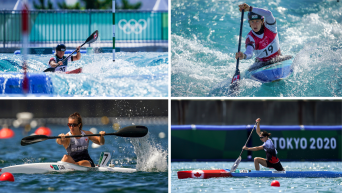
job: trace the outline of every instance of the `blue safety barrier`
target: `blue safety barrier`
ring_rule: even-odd
[[[254,125],[172,125],[170,130],[247,130],[245,129],[250,130],[252,129]],[[260,129],[263,130],[314,130],[342,130],[342,125],[332,126],[319,126],[301,125],[303,126],[297,125],[288,125],[284,126],[268,125],[260,125]]]
[[[24,77],[22,73],[0,73],[0,93],[3,94],[23,94],[23,79]],[[35,74],[29,73],[27,75],[29,82],[29,89],[28,94],[52,94],[54,89],[53,90],[53,85],[51,80],[49,76],[48,76],[44,73]]]

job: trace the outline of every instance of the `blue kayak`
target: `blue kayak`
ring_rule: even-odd
[[[287,55],[283,55],[285,56],[280,56],[269,61],[265,62],[257,62],[252,65],[248,70],[246,74],[246,78],[247,77],[260,82],[265,83],[271,82],[283,79],[291,75],[293,71],[293,56]]]
[[[266,171],[246,170],[236,170],[236,171],[232,173],[232,177],[274,177],[295,178],[331,178],[342,177],[342,172],[330,171]],[[230,169],[226,169],[227,172],[230,172]]]
[[[342,177],[342,172],[340,171],[274,171],[276,170],[270,171],[266,171],[244,170],[236,170],[235,172],[231,173],[230,174],[230,169],[218,169],[214,170],[200,170],[182,171],[178,171],[177,174],[179,179],[193,178],[198,179],[204,179],[222,177],[270,177],[293,178],[338,178]]]

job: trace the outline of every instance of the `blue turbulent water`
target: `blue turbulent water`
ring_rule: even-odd
[[[0,192],[104,192],[168,192],[168,168],[167,164],[168,146],[168,125],[151,124],[147,126],[149,130],[148,135],[142,138],[125,138],[113,136],[105,136],[105,145],[98,148],[91,148],[91,144],[89,144],[89,154],[97,165],[101,152],[111,152],[112,156],[111,160],[117,167],[137,168],[138,171],[133,173],[107,172],[75,172],[43,174],[14,174],[15,182],[0,181]],[[48,140],[27,146],[20,146],[20,140],[27,135],[23,134],[23,129],[14,129],[16,137],[9,139],[0,139],[0,168],[17,164],[43,162],[55,162],[60,160],[66,152],[63,146],[56,144],[55,140]],[[65,133],[69,130],[67,127],[48,125],[54,136]],[[96,127],[98,131],[115,132],[109,127]],[[165,138],[158,138],[160,132],[164,132]],[[92,127],[84,125],[84,130],[88,130]],[[128,125],[122,125],[123,128]]]
[[[182,171],[199,169],[203,170],[220,169],[229,169],[233,166],[234,162],[171,162],[171,192],[188,192],[186,193],[195,192],[249,192],[258,193],[271,192],[269,193],[278,192],[288,192],[292,193],[295,192],[301,193],[306,192],[324,192],[335,193],[342,191],[342,178],[221,178],[199,179],[178,179],[177,175],[177,171]],[[342,166],[341,162],[282,162],[283,167],[288,171],[293,170],[298,171],[313,170],[342,171]],[[254,162],[240,162],[238,169],[243,169],[254,170]],[[281,187],[272,187],[270,185],[273,180],[279,181]],[[262,167],[259,170],[269,170]]]
[[[68,70],[73,70],[82,67],[82,74],[67,74],[47,73],[51,79],[53,86],[53,91],[52,96],[69,96],[92,97],[101,97],[105,96],[112,97],[164,97],[168,96],[168,84],[169,80],[168,71],[168,52],[138,52],[134,53],[126,52],[120,52],[116,54],[116,62],[112,61],[112,54],[108,53],[90,54],[82,54],[82,58],[78,61],[72,62],[68,64]],[[15,72],[22,72],[22,56],[11,54],[0,54],[0,73]],[[36,73],[40,73],[48,67],[48,63],[53,54],[49,55],[28,55],[28,72]]]
[[[341,70],[342,62],[342,3],[334,0],[247,0],[246,3],[252,6],[270,10],[276,18],[278,29],[282,54],[295,56],[293,75],[280,81],[264,84],[244,77],[245,72],[254,60],[244,60],[240,61],[241,80],[239,97],[342,97],[342,74]],[[229,0],[224,1],[214,0],[172,0],[171,39],[171,96],[178,97],[200,97],[209,96],[211,89],[221,82],[231,80],[235,72],[236,66],[235,53],[238,49],[238,44],[241,14],[237,6],[245,1]],[[244,43],[247,34],[251,29],[247,21],[247,14],[245,13],[243,26],[241,51],[245,51]]]

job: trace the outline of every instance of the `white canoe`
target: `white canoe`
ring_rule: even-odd
[[[135,172],[138,170],[132,168],[112,167],[104,166],[106,167],[87,167],[81,166],[66,162],[59,161],[57,162],[35,163],[25,164],[19,165],[15,165],[3,168],[0,168],[0,174],[4,173],[5,172],[15,173],[32,174],[40,173],[59,172],[82,171],[91,171],[112,172],[121,172],[130,173]]]

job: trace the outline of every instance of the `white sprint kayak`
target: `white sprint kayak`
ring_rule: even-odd
[[[33,163],[18,165],[9,166],[4,168],[0,168],[0,174],[7,172],[11,173],[34,174],[40,173],[59,172],[84,171],[89,171],[112,172],[120,172],[129,173],[136,172],[137,170],[133,168],[113,167],[106,166],[111,157],[109,152],[103,152],[100,157],[99,166],[93,167],[87,167],[61,161],[55,162],[37,163]]]
[[[66,162],[59,161],[57,162],[35,163],[16,165],[3,168],[0,169],[0,174],[1,174],[5,172],[15,173],[32,174],[40,173],[59,172],[81,171],[99,171],[103,172],[107,171],[112,172],[126,172],[130,173],[132,172],[136,172],[136,169],[131,168],[113,167],[97,167],[99,166],[93,167],[86,167]]]

